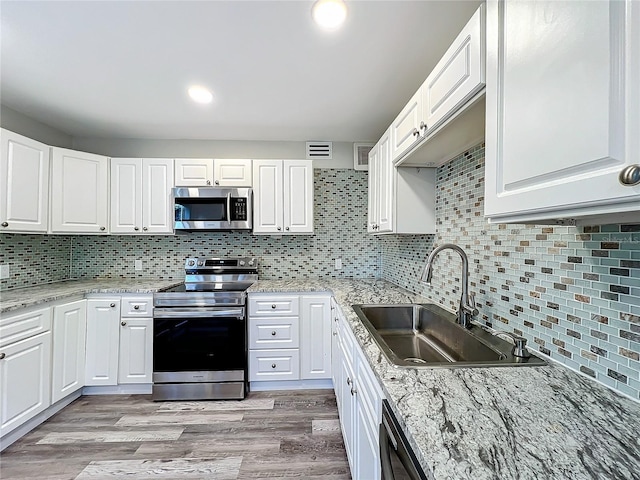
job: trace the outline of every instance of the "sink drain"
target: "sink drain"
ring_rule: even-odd
[[[409,362],[420,364],[424,364],[428,363],[424,360],[420,358],[412,357],[407,357],[409,358],[405,358],[404,361]]]

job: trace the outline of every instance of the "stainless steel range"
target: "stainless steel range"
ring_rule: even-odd
[[[186,258],[184,284],[154,293],[154,323],[153,400],[244,399],[248,389],[247,358],[246,289],[258,279],[258,261],[254,258]]]

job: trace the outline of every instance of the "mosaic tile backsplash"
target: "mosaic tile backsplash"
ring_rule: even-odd
[[[8,279],[0,280],[0,291],[12,288],[26,287],[69,279],[71,274],[70,270],[72,249],[72,240],[70,236],[29,235],[15,234],[1,234],[0,239],[0,264],[9,265],[10,275]]]
[[[435,261],[432,287],[420,284],[418,280],[429,252],[436,246],[451,242],[462,247],[469,257],[470,291],[475,292],[481,320],[496,329],[514,332],[527,338],[528,344],[558,361],[636,399],[640,397],[640,224],[582,227],[488,224],[483,217],[484,175],[484,146],[480,145],[457,157],[438,169],[436,201],[437,235],[385,236],[380,239],[382,277],[456,311],[460,296],[461,261],[455,252],[443,251]]]
[[[118,276],[130,278],[154,277],[163,279],[184,277],[184,259],[189,256],[233,257],[242,256],[255,256],[260,259],[259,277],[265,279],[276,279],[322,277],[345,277],[370,278],[378,275],[379,257],[376,239],[366,233],[367,173],[348,169],[314,169],[314,234],[286,236],[252,235],[246,232],[180,234],[173,236],[79,236],[74,238],[72,276],[77,277],[91,277]],[[134,271],[134,259],[143,259],[143,271]],[[343,270],[334,270],[336,257],[342,259]]]

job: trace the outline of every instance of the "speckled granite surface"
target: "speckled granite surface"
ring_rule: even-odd
[[[151,293],[163,288],[181,283],[181,281],[171,280],[158,281],[154,280],[124,279],[93,279],[89,280],[72,280],[24,288],[14,289],[0,292],[0,313],[6,313],[18,309],[75,296],[93,293],[119,294],[130,293]]]
[[[421,302],[425,300],[386,281],[327,280],[259,281],[251,287],[250,292],[300,292],[329,291],[333,293],[368,359],[425,470],[435,479],[640,479],[640,405],[562,366],[554,364],[543,367],[454,369],[398,369],[389,364],[352,309],[351,304]]]

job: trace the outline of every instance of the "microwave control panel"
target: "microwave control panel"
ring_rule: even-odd
[[[247,198],[241,197],[231,198],[231,217],[232,215],[231,221],[247,221]]]

